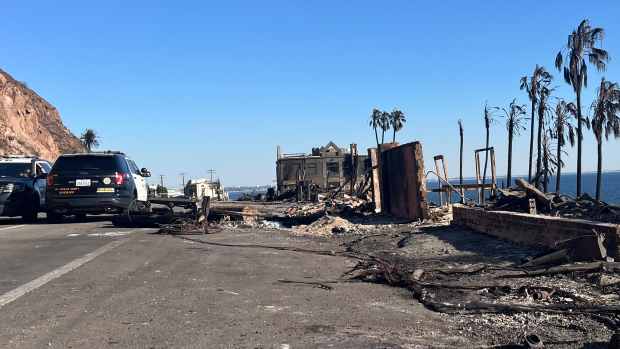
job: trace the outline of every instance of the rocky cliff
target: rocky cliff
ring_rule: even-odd
[[[17,154],[36,155],[53,162],[61,153],[82,151],[83,147],[78,139],[64,126],[57,109],[24,84],[16,80],[7,73],[0,69],[0,154]]]

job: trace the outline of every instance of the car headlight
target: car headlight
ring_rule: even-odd
[[[25,187],[24,184],[16,184],[11,183],[4,185],[2,188],[2,192],[5,193],[9,193],[13,192],[20,191],[24,190]]]

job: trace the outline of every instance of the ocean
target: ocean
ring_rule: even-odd
[[[602,178],[601,200],[609,203],[620,204],[620,171],[614,171],[612,172],[603,172]],[[561,175],[560,186],[560,192],[574,197],[576,190],[576,173],[567,173]],[[594,197],[596,192],[596,173],[587,172],[589,173],[582,173],[582,191]],[[430,174],[427,183],[427,190],[438,187],[437,180],[433,180],[434,175]],[[428,198],[430,202],[439,203],[439,198],[438,193],[428,192]],[[548,189],[550,192],[555,191],[555,176],[551,176]],[[471,199],[477,200],[477,191],[470,191],[465,195]],[[505,177],[497,177],[497,183],[500,188],[505,181]],[[475,183],[475,178],[464,178],[464,183]],[[458,178],[448,180],[452,184],[459,184]],[[454,203],[458,201],[458,195],[454,194],[453,199]],[[527,178],[522,176],[515,176],[513,180],[517,178]],[[490,181],[487,178],[487,183]]]
[[[620,204],[620,171],[604,172],[602,176],[603,181],[602,188],[602,200],[609,203]],[[576,173],[567,173],[562,175],[561,180],[561,193],[574,196],[576,191]],[[582,190],[593,197],[595,196],[596,184],[596,173],[589,173],[582,173]],[[427,191],[437,187],[437,181],[431,178],[435,176],[431,173],[427,184]],[[238,191],[228,191],[230,200],[236,200],[245,193]],[[439,197],[437,193],[428,192],[428,199],[432,202],[439,203]],[[466,192],[467,197],[473,200],[477,200],[477,192],[473,191]],[[549,191],[555,191],[555,177],[552,175],[549,186]],[[505,183],[505,177],[498,177],[497,182],[499,187],[502,187],[502,183]],[[464,178],[464,183],[475,183],[475,178]],[[458,179],[450,179],[450,183],[454,184],[458,184],[459,180]],[[454,194],[453,199],[454,203],[458,201],[458,195]],[[522,176],[516,176],[513,180],[517,178],[525,178]],[[253,193],[255,195],[258,191]]]

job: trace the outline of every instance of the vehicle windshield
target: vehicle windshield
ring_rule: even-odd
[[[70,156],[58,158],[53,167],[54,171],[58,171],[58,170],[71,172],[74,171],[119,171],[119,166],[114,156],[106,156],[86,155],[84,156]]]
[[[0,163],[0,177],[30,177],[32,173],[32,167],[30,163]]]

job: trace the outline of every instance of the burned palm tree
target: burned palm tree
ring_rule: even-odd
[[[375,108],[372,111],[370,118],[369,124],[374,130],[377,146],[379,149],[379,145],[378,130],[376,129],[381,128],[381,116],[382,112],[379,109]]]
[[[542,188],[544,192],[548,192],[548,187],[549,179],[561,165],[554,156],[553,149],[550,139],[551,130],[547,130],[544,134],[542,140],[542,167],[541,171],[542,183]]]
[[[548,114],[549,110],[549,104],[548,106],[549,99],[553,90],[546,86],[541,86],[539,91],[538,112],[538,125],[537,148],[537,160],[536,173],[535,180],[536,186],[540,188],[540,182],[542,171],[543,161],[542,157],[543,145],[543,136],[545,132],[546,127],[545,122],[545,118]]]
[[[461,202],[464,203],[464,199],[463,178],[463,150],[464,134],[464,130],[463,123],[462,119],[459,119],[458,122],[459,127],[460,143],[459,153],[460,157],[459,166],[459,182],[461,190]]]
[[[507,176],[507,184],[510,188],[512,181],[512,146],[514,137],[520,135],[520,132],[526,128],[522,125],[526,119],[526,106],[517,104],[515,99],[513,99],[508,108],[502,108],[504,117],[506,118],[506,126],[508,133],[508,153]]]
[[[597,42],[601,42],[604,36],[604,30],[601,28],[592,28],[587,20],[584,19],[579,25],[568,37],[566,47],[556,55],[555,65],[558,70],[563,70],[564,79],[573,89],[576,95],[577,119],[577,196],[581,196],[582,160],[582,141],[583,137],[582,126],[585,120],[582,116],[581,107],[581,97],[582,89],[587,87],[587,71],[586,58],[599,71],[604,71],[608,60],[608,52],[600,48],[596,47]]]
[[[592,106],[592,117],[591,126],[597,142],[597,172],[596,195],[596,199],[600,200],[601,196],[602,174],[602,152],[603,136],[607,141],[611,133],[616,138],[620,138],[620,86],[616,83],[609,82],[602,78],[600,86],[597,92],[597,97]]]
[[[395,143],[395,139],[396,133],[400,131],[404,126],[406,122],[406,118],[404,113],[398,109],[394,109],[389,115],[390,116],[389,121],[393,131],[393,141],[391,142]]]
[[[494,112],[500,108],[496,107],[488,107],[487,103],[485,102],[484,110],[483,114],[486,132],[485,143],[485,160],[482,180],[483,189],[485,183],[486,177],[486,173],[488,165],[488,157],[489,151],[488,151],[490,139],[490,129],[491,125],[495,122],[494,117]]]
[[[93,148],[95,148],[99,146],[99,138],[96,132],[92,129],[88,128],[82,134],[80,138],[82,145],[86,148],[88,152],[91,152]]]
[[[571,146],[574,146],[575,142],[575,136],[574,127],[572,122],[576,117],[576,106],[572,103],[568,103],[565,101],[560,99],[556,105],[551,136],[557,140],[556,147],[557,170],[556,173],[556,194],[560,194],[561,169],[564,165],[562,158],[562,149],[566,144],[567,139]]]
[[[528,182],[532,182],[532,176],[533,154],[536,111],[539,93],[540,93],[539,88],[542,85],[547,85],[551,82],[552,76],[546,71],[544,67],[536,65],[533,73],[531,77],[523,76],[520,81],[520,89],[526,91],[531,102],[530,135],[529,160],[528,169]]]
[[[386,112],[387,111],[382,111],[380,117],[380,126],[382,130],[381,140],[381,144],[384,144],[384,140],[385,132],[387,132],[390,128],[390,113]]]

